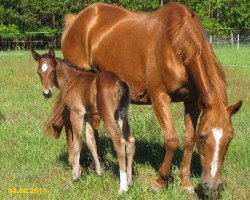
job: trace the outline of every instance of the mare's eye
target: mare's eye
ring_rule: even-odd
[[[200,135],[199,138],[200,136],[200,140],[204,145],[206,141],[206,139],[205,135]]]

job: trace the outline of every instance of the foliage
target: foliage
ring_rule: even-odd
[[[156,10],[162,3],[172,2],[169,0],[97,0],[62,0],[58,1],[50,0],[42,0],[44,1],[36,0],[0,0],[0,24],[9,27],[9,25],[14,25],[18,29],[16,31],[21,33],[15,37],[25,36],[24,32],[39,32],[48,30],[46,37],[52,37],[61,32],[63,21],[63,16],[68,13],[77,13],[86,7],[97,2],[117,4],[133,10],[148,11]],[[211,0],[207,1],[193,0],[179,0],[177,1],[191,7],[200,18],[204,26],[208,32],[213,32],[218,28],[235,28],[250,27],[250,14],[249,10],[250,4],[250,0]],[[8,39],[12,38],[16,35],[11,36],[1,33],[1,37]],[[11,27],[6,29],[11,30]]]
[[[0,37],[8,39],[14,39],[18,37],[20,35],[19,30],[17,26],[13,24],[9,24],[11,25],[0,25]]]

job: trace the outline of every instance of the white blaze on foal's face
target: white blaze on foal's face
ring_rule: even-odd
[[[41,68],[42,70],[42,72],[46,72],[48,68],[48,65],[45,63],[43,63]]]
[[[217,172],[218,168],[219,153],[220,149],[220,145],[221,139],[223,135],[223,131],[222,128],[214,128],[213,130],[212,128],[212,133],[215,141],[215,145],[213,157],[211,165],[211,174],[212,178],[214,178]]]

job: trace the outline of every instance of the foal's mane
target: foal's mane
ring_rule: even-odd
[[[88,70],[78,67],[78,66],[71,63],[63,59],[56,57],[54,58],[52,57],[48,54],[44,54],[39,57],[41,58],[46,58],[53,59],[55,61],[59,61],[61,62],[66,66],[81,72],[89,72],[96,73],[96,69],[92,68],[93,69]]]

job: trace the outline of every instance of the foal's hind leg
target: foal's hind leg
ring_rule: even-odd
[[[125,139],[120,136],[116,123],[113,117],[106,117],[104,120],[103,118],[105,126],[108,133],[113,142],[114,149],[116,152],[118,157],[120,173],[120,186],[119,193],[121,193],[127,191],[128,189],[127,175],[126,168],[126,159],[125,146],[126,144]],[[112,113],[108,114],[105,115],[111,116],[114,114]]]
[[[133,184],[132,177],[132,168],[133,160],[135,152],[135,139],[133,135],[130,130],[129,123],[128,125],[128,120],[127,116],[123,118],[125,119],[119,119],[118,122],[121,129],[125,138],[126,142],[126,146],[127,164],[127,174],[128,186],[131,186]]]
[[[99,176],[103,175],[103,168],[101,166],[98,155],[97,151],[97,147],[96,143],[95,134],[93,127],[93,116],[87,116],[85,117],[86,129],[86,143],[94,159],[96,171]]]
[[[189,181],[190,175],[191,157],[192,159],[193,148],[195,144],[195,133],[197,122],[200,112],[197,101],[196,101],[188,103],[184,103],[185,109],[185,119],[184,117],[185,123],[185,133],[184,137],[185,137],[183,158],[181,165],[181,188],[184,190],[189,191],[187,192],[192,193],[194,192],[194,188],[190,185]]]
[[[83,118],[83,114],[79,114],[75,112],[70,112],[70,120],[72,125],[73,131],[73,152],[74,158],[73,162],[72,179],[75,180],[79,179],[80,175],[80,154],[82,146],[82,130]]]

